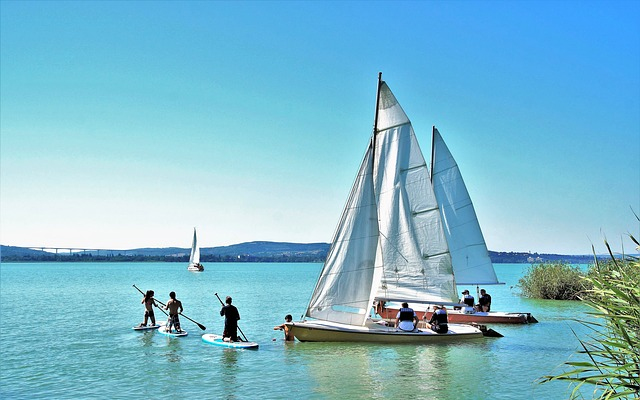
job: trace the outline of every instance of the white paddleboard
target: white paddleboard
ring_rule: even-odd
[[[139,325],[132,328],[133,330],[142,331],[158,329],[161,326],[157,324],[154,325],[150,325],[142,326]]]
[[[258,349],[259,345],[255,342],[228,342],[224,341],[222,336],[213,334],[202,334],[202,340],[206,343],[218,346],[230,348],[247,349]]]
[[[175,327],[170,333],[166,331],[166,326],[162,326],[158,328],[158,332],[165,335],[172,337],[178,337],[187,336],[188,332],[183,330],[179,333],[175,331]]]

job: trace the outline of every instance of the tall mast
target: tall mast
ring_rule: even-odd
[[[431,167],[429,173],[430,171],[430,179],[433,185],[433,170],[434,166],[435,150],[435,133],[436,129],[435,124],[432,128],[432,137],[431,156]]]
[[[375,161],[375,154],[376,136],[378,131],[377,127],[378,123],[378,114],[380,98],[380,91],[382,82],[381,77],[383,72],[379,72],[378,77],[378,84],[377,89],[376,104],[374,122],[373,134],[372,145],[373,146],[372,151],[372,157]],[[372,168],[375,163],[376,162],[372,163]]]

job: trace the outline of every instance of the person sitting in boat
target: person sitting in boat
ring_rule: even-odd
[[[475,300],[473,296],[469,294],[469,290],[464,290],[462,293],[462,297],[459,302],[466,305],[466,306],[471,307],[473,308],[475,304]]]
[[[411,307],[410,309],[407,302],[402,303],[402,308],[398,311],[395,323],[396,327],[400,330],[410,332],[416,330],[418,321],[418,318],[415,312]]]
[[[442,306],[434,306],[434,311],[429,321],[430,327],[434,332],[441,334],[448,332],[448,317],[445,306],[441,305]],[[425,320],[427,314],[425,312]]]
[[[477,306],[478,311],[488,312],[490,311],[491,303],[491,296],[487,293],[485,289],[481,289],[480,291],[480,295],[479,302]]]

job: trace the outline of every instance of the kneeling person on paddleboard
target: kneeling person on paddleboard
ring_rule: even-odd
[[[170,299],[166,304],[165,309],[169,310],[169,317],[167,323],[166,332],[171,333],[172,325],[176,330],[177,333],[182,332],[180,325],[179,317],[179,313],[183,313],[183,307],[181,301],[177,300],[175,292],[171,291],[169,295]]]
[[[238,342],[237,329],[238,329],[237,322],[240,318],[239,312],[236,307],[232,305],[232,298],[228,295],[225,300],[226,305],[221,309],[220,314],[221,316],[225,316],[225,322],[223,334],[223,340],[225,341]]]

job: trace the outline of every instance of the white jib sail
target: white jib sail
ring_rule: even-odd
[[[371,305],[370,301],[378,234],[378,228],[372,177],[372,149],[369,145],[333,238],[331,247],[309,304],[306,315],[313,318],[353,325],[363,325]]]
[[[380,87],[375,155],[374,184],[378,206],[378,212],[383,271],[375,298],[388,300],[427,303],[457,303],[457,295],[450,254],[444,234],[441,217],[426,163],[415,136],[411,123],[385,82]]]
[[[197,243],[196,229],[194,227],[194,232],[191,252],[189,264],[199,264],[200,262],[200,251],[199,247]]]
[[[444,223],[445,232],[451,255],[456,283],[473,285],[490,284],[497,284],[498,282],[474,208],[467,189],[457,164],[436,128],[433,129],[433,152],[432,177],[435,194],[438,202]]]

